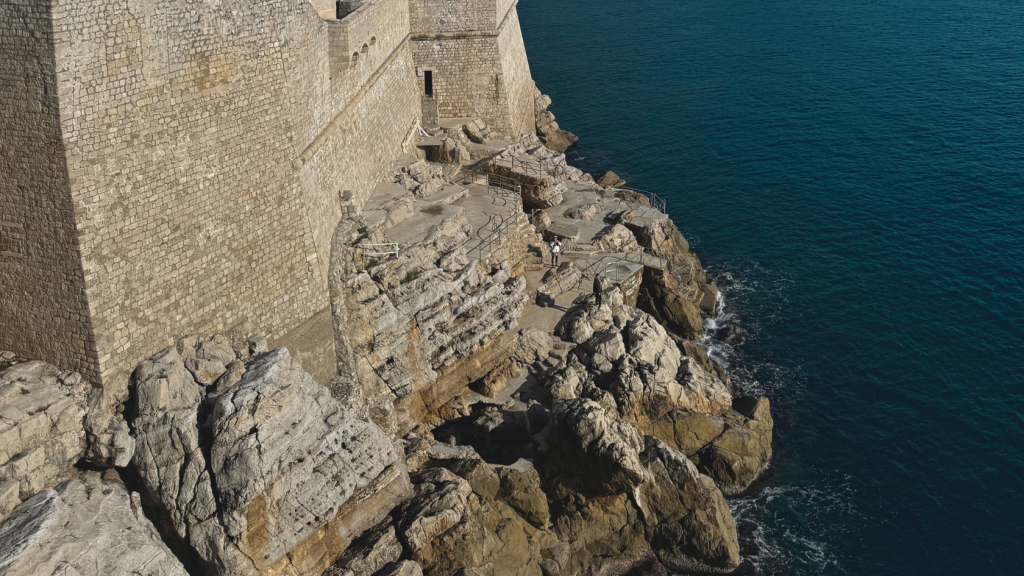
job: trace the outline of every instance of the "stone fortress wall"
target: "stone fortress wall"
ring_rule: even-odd
[[[514,3],[507,0],[410,0],[414,59],[420,70],[433,70],[433,90],[436,98],[423,100],[425,117],[430,115],[429,107],[436,106],[436,114],[441,118],[469,117],[483,118],[492,128],[507,136],[533,131],[533,86]],[[421,95],[424,91],[422,75],[418,80]]]
[[[513,2],[370,0],[339,20],[332,18],[332,3],[314,5],[304,0],[268,0],[257,5],[181,0],[155,2],[136,0],[17,0],[0,6],[0,45],[10,62],[0,74],[0,94],[5,102],[0,125],[0,295],[0,347],[81,372],[116,395],[126,387],[129,368],[182,335],[258,327],[279,338],[328,306],[326,271],[330,238],[348,197],[360,207],[378,180],[387,174],[421,117],[424,88],[416,68],[434,67],[435,105],[441,116],[480,116],[508,137],[533,130],[532,83]],[[442,31],[427,31],[425,22],[443,22]]]
[[[29,358],[61,359],[63,365],[97,382],[96,351],[85,293],[82,263],[76,244],[76,226],[62,132],[51,6],[47,3],[3,2],[0,6],[0,53],[5,58],[0,70],[0,243],[0,348],[15,349]]]

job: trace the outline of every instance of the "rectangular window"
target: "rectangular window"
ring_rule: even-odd
[[[427,97],[433,97],[433,84],[432,71],[426,70],[424,73],[424,92]]]

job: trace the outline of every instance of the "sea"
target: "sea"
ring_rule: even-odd
[[[581,138],[568,154],[571,163],[593,174],[612,169],[634,187],[657,193],[723,293],[723,311],[707,321],[707,346],[745,390],[769,397],[775,421],[775,456],[766,477],[751,494],[730,501],[741,532],[745,575],[1024,575],[1024,0],[520,0],[518,10],[533,78],[550,97],[558,123]],[[746,332],[734,345],[717,339],[731,325]]]

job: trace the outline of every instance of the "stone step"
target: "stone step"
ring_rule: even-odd
[[[545,266],[540,263],[528,263],[524,265],[524,271],[539,271],[544,270]]]
[[[570,351],[569,349],[560,348],[556,348],[548,351],[548,357],[554,358],[562,362],[566,362]]]
[[[563,364],[562,360],[556,357],[553,357],[549,355],[542,360],[542,362],[546,367],[550,368],[554,368],[558,367]]]

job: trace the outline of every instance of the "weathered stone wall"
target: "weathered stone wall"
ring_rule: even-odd
[[[402,152],[402,143],[418,122],[419,98],[415,91],[414,68],[408,42],[402,42],[389,61],[381,67],[358,98],[353,98],[349,107],[338,114],[323,132],[324,136],[317,149],[298,172],[309,210],[320,273],[326,286],[326,265],[329,259],[331,236],[340,216],[342,193],[349,191],[354,202],[361,206],[369,196],[375,184],[392,171],[395,158]]]
[[[331,28],[308,3],[272,0],[251,11],[193,0],[169,3],[87,1],[57,3],[55,37],[64,137],[84,263],[86,289],[96,329],[101,379],[123,387],[129,367],[183,333],[227,331],[244,322],[279,336],[327,306],[326,279],[317,232],[340,218],[338,193],[354,187],[367,194],[369,183],[389,168],[419,111],[412,94],[412,60],[400,56],[408,31],[408,6],[403,0],[381,0],[354,13],[349,38],[366,41],[366,52],[338,78],[329,76]],[[384,105],[386,93],[405,93]],[[359,137],[343,134],[348,129],[359,131]]]
[[[426,59],[439,69],[435,82],[439,116],[480,116],[506,135],[530,131],[524,95],[532,85],[512,0],[377,0],[364,3],[343,19],[323,18],[308,1],[268,0],[257,7],[189,0],[162,3],[130,0],[18,0],[1,8],[3,52],[10,62],[0,74],[4,99],[0,231],[0,320],[14,328],[0,336],[1,347],[76,370],[118,394],[126,387],[129,368],[185,333],[225,332],[260,327],[274,341],[327,307],[327,265],[331,232],[341,215],[346,190],[357,207],[390,169],[421,116],[422,80],[417,84],[414,68]],[[416,36],[412,20],[446,37],[435,41]]]
[[[0,4],[0,52],[4,60],[0,73],[0,245],[0,348],[71,368],[94,380],[99,376],[78,245],[75,241],[75,219],[60,124],[61,114],[70,115],[70,110],[61,110],[57,90],[57,74],[50,3],[15,0]]]
[[[507,102],[505,106],[508,114],[512,135],[517,136],[533,132],[535,128],[534,101],[534,84],[530,70],[517,12],[510,10],[498,37],[498,49],[505,80]]]
[[[533,130],[532,92],[533,86],[514,3],[476,0],[413,0],[411,7],[411,30],[416,67],[432,71],[434,102],[425,102],[423,108],[436,106],[438,118],[472,117],[484,119],[490,127],[507,137],[514,137]],[[479,14],[466,29],[458,30],[453,19],[465,13]],[[419,93],[424,93],[424,77],[418,79]],[[489,14],[497,14],[496,26],[490,25]],[[496,12],[503,6],[504,12]]]
[[[498,1],[491,0],[410,0],[411,30],[417,34],[433,34],[479,32],[495,32],[512,4],[507,0]],[[504,9],[499,8],[499,4],[504,4]]]

